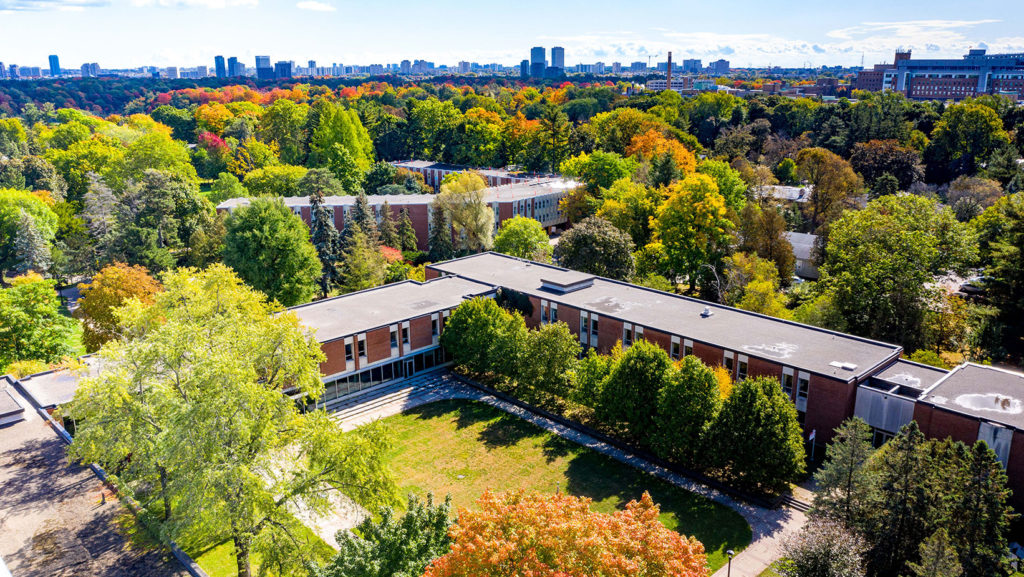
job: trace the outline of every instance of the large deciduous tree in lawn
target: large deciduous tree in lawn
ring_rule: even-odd
[[[159,532],[170,538],[213,545],[226,537],[234,546],[239,576],[251,576],[253,556],[260,556],[264,565],[292,572],[311,560],[312,543],[292,513],[299,509],[322,515],[332,508],[328,496],[338,490],[368,508],[394,502],[394,486],[382,460],[390,441],[375,424],[346,434],[322,411],[302,412],[286,391],[317,398],[323,390],[318,367],[324,357],[314,337],[301,327],[296,317],[246,286],[224,265],[214,265],[204,271],[181,269],[163,276],[165,290],[155,295],[151,306],[132,300],[120,314],[128,338],[107,343],[100,353],[102,371],[83,380],[67,412],[80,420],[70,454],[83,462],[96,462],[118,474],[123,486],[160,519]]]
[[[476,510],[460,510],[458,520],[451,531],[454,542],[449,553],[433,562],[427,569],[424,577],[495,577],[511,575],[597,575],[608,577],[705,577],[710,574],[702,544],[665,528],[658,520],[659,508],[646,492],[640,501],[630,501],[624,510],[609,514],[591,512],[589,499],[558,493],[551,495],[532,493],[492,494],[488,492],[478,501]]]
[[[561,237],[554,251],[554,256],[559,265],[579,271],[620,280],[626,280],[632,277],[635,271],[635,263],[633,255],[634,244],[628,234],[620,230],[607,220],[597,217],[590,217],[575,225]]]
[[[246,283],[286,306],[307,302],[313,295],[321,269],[316,250],[310,241],[309,231],[300,218],[289,210],[280,200],[266,199],[254,199],[250,205],[238,208],[227,221],[227,230],[223,252],[224,263],[233,268]]]

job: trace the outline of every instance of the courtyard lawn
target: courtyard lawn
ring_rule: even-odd
[[[646,489],[661,507],[661,522],[669,528],[688,536],[692,535],[703,543],[713,571],[726,563],[725,551],[745,549],[751,539],[751,529],[740,514],[727,507],[690,492],[546,431],[519,418],[482,403],[463,400],[451,400],[424,405],[385,420],[395,436],[395,447],[389,455],[389,462],[404,494],[433,492],[437,501],[450,493],[455,507],[470,507],[485,490],[502,491],[521,489],[553,492],[557,489],[593,499],[593,510],[607,513],[622,508],[628,501],[639,498]]]

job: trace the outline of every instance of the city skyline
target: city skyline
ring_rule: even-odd
[[[106,68],[131,68],[145,65],[186,67],[204,65],[212,68],[215,55],[232,55],[252,67],[256,55],[270,55],[273,61],[385,64],[420,58],[454,66],[461,61],[515,65],[528,56],[530,46],[564,46],[567,66],[583,63],[663,59],[670,49],[676,59],[730,60],[735,67],[860,65],[862,57],[866,66],[886,61],[896,47],[936,57],[960,57],[970,48],[986,48],[991,52],[1024,52],[1024,35],[1019,32],[1021,17],[1011,0],[975,2],[967,15],[963,4],[949,1],[901,3],[897,6],[872,0],[854,6],[822,6],[803,1],[787,4],[785,10],[745,0],[730,2],[728,7],[682,2],[668,7],[649,0],[641,0],[610,24],[604,16],[613,6],[572,3],[551,6],[531,0],[517,5],[510,18],[507,7],[474,5],[471,16],[440,20],[436,14],[447,10],[456,13],[468,6],[455,0],[424,6],[401,0],[382,6],[368,6],[340,0],[281,2],[262,0],[0,0],[1,30],[6,39],[0,60],[45,68],[49,54],[58,54],[64,68],[76,68],[85,62],[99,62]],[[114,30],[115,43],[91,42],[97,30]],[[491,23],[508,18],[522,25],[494,27]],[[403,26],[403,22],[431,22],[431,26]],[[48,30],[47,42],[40,42],[38,30]],[[359,22],[376,22],[381,26],[364,26]]]

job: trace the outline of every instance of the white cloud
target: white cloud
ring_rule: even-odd
[[[314,0],[304,0],[296,4],[297,8],[304,10],[323,12],[333,12],[337,9],[332,5]]]
[[[0,13],[6,13],[36,11],[75,11],[93,7],[99,7],[109,5],[109,0],[0,0]]]
[[[258,5],[258,0],[131,0],[135,6],[144,7],[155,6],[167,8],[197,8],[220,9],[235,7],[255,6]]]

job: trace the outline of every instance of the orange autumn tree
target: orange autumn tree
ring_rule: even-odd
[[[150,275],[145,268],[136,265],[132,266],[122,263],[116,263],[105,267],[95,275],[90,283],[78,285],[82,295],[73,316],[82,320],[83,328],[83,340],[87,351],[91,353],[97,351],[104,343],[118,337],[120,333],[120,325],[114,311],[132,299],[137,299],[146,304],[152,304],[154,294],[162,290],[162,284]]]
[[[660,131],[651,129],[642,134],[635,136],[626,150],[626,156],[636,156],[646,160],[651,160],[656,156],[660,157],[667,152],[671,153],[677,167],[684,176],[695,173],[696,167],[696,156],[680,142],[674,139],[666,138]]]
[[[609,514],[591,512],[589,499],[563,494],[520,493],[485,493],[477,503],[479,511],[460,510],[457,521],[450,531],[453,542],[450,552],[434,561],[427,569],[424,577],[492,577],[513,575],[535,577],[583,577],[597,575],[608,577],[707,577],[710,573],[702,544],[691,537],[687,538],[664,527],[658,520],[659,510],[646,492],[640,501],[631,501],[624,510]]]

